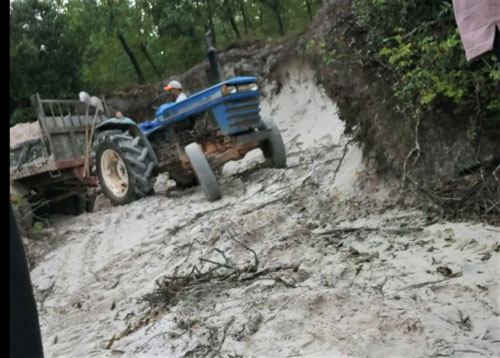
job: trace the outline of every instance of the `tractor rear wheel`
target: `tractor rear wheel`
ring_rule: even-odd
[[[104,133],[99,136],[96,149],[96,169],[103,192],[110,200],[115,205],[123,205],[144,197],[153,193],[153,186],[156,179],[152,174],[154,166],[154,162],[145,144],[140,137],[133,137],[127,132],[113,130]]]
[[[214,201],[220,199],[222,195],[214,174],[205,156],[203,151],[197,143],[191,143],[185,147],[185,151],[192,166],[194,172],[197,178],[200,185],[204,191],[206,196],[209,201]]]

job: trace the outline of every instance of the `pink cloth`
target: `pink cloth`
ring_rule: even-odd
[[[493,45],[495,36],[495,30],[497,26],[500,31],[500,0],[453,0],[454,12],[462,42],[466,53],[466,58],[469,61],[493,49]]]

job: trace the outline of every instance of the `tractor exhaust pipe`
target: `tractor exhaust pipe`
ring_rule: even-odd
[[[220,70],[220,66],[216,50],[213,44],[213,38],[210,30],[205,33],[205,38],[207,45],[208,49],[207,53],[210,66],[211,80],[213,85],[214,84],[221,82],[222,78]]]

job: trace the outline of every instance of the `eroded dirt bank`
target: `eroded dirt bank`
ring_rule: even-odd
[[[120,207],[104,207],[100,211],[75,217],[58,217],[52,237],[58,237],[57,247],[40,260],[31,272],[38,302],[44,347],[47,357],[438,357],[497,357],[500,353],[500,254],[500,228],[478,224],[439,222],[418,211],[402,211],[392,208],[399,186],[374,182],[361,160],[361,151],[342,135],[345,125],[337,118],[336,107],[314,82],[312,72],[304,63],[292,61],[283,71],[280,91],[266,83],[263,115],[274,117],[282,131],[288,154],[288,169],[265,169],[260,151],[251,152],[241,163],[228,163],[217,177],[224,193],[223,199],[212,204],[206,201],[200,187],[179,191],[165,177],[158,181],[157,195]]]

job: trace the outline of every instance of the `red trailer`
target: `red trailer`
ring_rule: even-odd
[[[97,183],[97,177],[91,175],[91,137],[92,127],[106,120],[107,116],[106,105],[102,110],[77,100],[56,100],[42,99],[36,94],[31,97],[33,107],[37,116],[37,124],[33,124],[39,132],[18,143],[14,143],[11,136],[10,164],[11,199],[23,223],[30,223],[32,213],[41,210],[45,211],[52,210],[62,211],[68,214],[79,214],[86,210],[91,210],[95,199]]]

